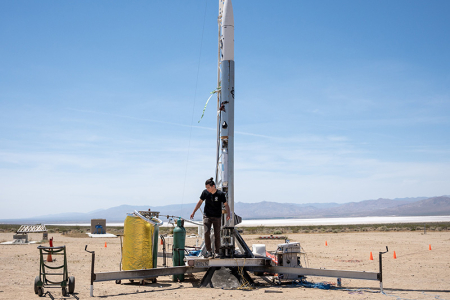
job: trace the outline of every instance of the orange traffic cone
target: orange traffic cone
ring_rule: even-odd
[[[397,258],[396,253],[394,250],[393,255],[393,259],[396,259]]]
[[[51,254],[51,250],[48,254],[47,258],[47,262],[53,262]],[[50,247],[53,247],[53,236],[49,241]]]
[[[370,254],[370,258],[368,259],[373,260],[373,255],[371,251]]]
[[[325,246],[328,246],[327,241],[325,241]]]
[[[104,247],[106,248],[107,247],[107,243],[106,241]]]
[[[433,250],[431,248],[431,244],[429,244],[429,250]]]

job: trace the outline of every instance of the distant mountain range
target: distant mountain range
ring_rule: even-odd
[[[441,196],[437,197],[426,197],[366,200],[358,202],[352,202],[340,204],[336,203],[312,203],[302,204],[267,202],[267,201],[256,203],[245,203],[239,202],[235,203],[235,213],[245,219],[305,218],[326,218],[349,217],[384,216],[429,216],[450,215],[450,196]],[[89,223],[91,219],[103,218],[110,222],[123,222],[128,212],[131,213],[135,210],[141,211],[150,209],[161,212],[163,221],[166,221],[166,215],[188,218],[196,204],[196,203],[160,206],[143,206],[123,205],[106,209],[101,209],[86,213],[67,213],[38,216],[33,218],[0,220],[0,223],[15,224]],[[197,212],[196,219],[201,219],[201,212]]]

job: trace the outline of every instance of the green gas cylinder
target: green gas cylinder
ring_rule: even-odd
[[[185,266],[184,261],[185,255],[184,253],[185,249],[186,231],[184,227],[183,228],[183,223],[181,219],[177,219],[177,226],[174,228],[173,233],[173,257],[172,255],[173,262],[173,266]],[[182,275],[173,275],[173,281],[184,281],[184,274],[180,274]]]

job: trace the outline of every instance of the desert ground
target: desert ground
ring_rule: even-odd
[[[383,280],[385,294],[381,294],[378,281],[342,279],[342,287],[326,290],[296,286],[291,283],[275,285],[262,280],[252,274],[256,281],[265,283],[251,290],[209,288],[198,288],[199,283],[204,273],[198,273],[187,276],[184,282],[173,282],[169,276],[158,277],[157,282],[141,285],[124,280],[121,285],[111,281],[94,283],[94,298],[109,298],[114,300],[155,298],[162,299],[241,299],[245,298],[270,299],[294,299],[298,298],[311,299],[450,299],[450,232],[415,232],[370,232],[348,233],[289,234],[289,239],[294,242],[300,242],[305,254],[301,260],[304,267],[378,272],[378,253],[389,247],[389,252],[383,256]],[[119,271],[120,258],[120,238],[93,238],[85,237],[77,238],[59,234],[48,234],[54,238],[54,246],[66,245],[69,276],[76,276],[75,294],[63,297],[60,288],[46,288],[44,297],[50,299],[90,299],[90,280],[91,254],[85,252],[85,246],[96,253],[95,272]],[[0,299],[29,299],[38,298],[33,289],[34,278],[39,275],[39,257],[38,244],[26,245],[0,245]],[[281,240],[260,240],[258,235],[243,235],[248,245],[265,243],[268,251],[274,251]],[[336,283],[336,278],[307,277],[307,281]],[[0,241],[11,241],[14,233],[0,233]],[[29,240],[40,241],[43,234],[29,234]],[[188,238],[186,245],[195,245],[196,238]],[[374,260],[368,260],[372,251]],[[60,258],[54,255],[57,264]],[[162,266],[162,257],[157,263]],[[395,250],[397,259],[392,258]]]

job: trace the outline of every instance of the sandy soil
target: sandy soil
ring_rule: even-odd
[[[175,283],[167,276],[159,277],[158,282],[141,285],[127,281],[119,285],[112,281],[106,282],[94,283],[94,294],[95,298],[126,299],[145,299],[149,298],[168,299],[222,299],[226,298],[289,299],[299,298],[314,299],[450,299],[450,232],[385,232],[364,233],[291,234],[289,240],[300,242],[306,253],[307,266],[311,268],[320,268],[378,272],[378,251],[385,251],[385,246],[389,246],[389,253],[385,254],[383,262],[385,295],[379,293],[379,282],[373,281],[342,279],[342,289],[323,290],[315,288],[294,287],[290,284],[279,286],[267,284],[249,291],[239,290],[229,290],[197,287],[204,273],[198,273],[194,276],[187,276],[185,282]],[[76,277],[75,294],[62,298],[61,288],[47,288],[45,297],[51,299],[89,299],[91,255],[84,251],[85,245],[96,253],[95,272],[119,271],[120,257],[120,242],[118,238],[72,238],[58,234],[50,234],[54,239],[55,246],[67,245],[69,275]],[[27,299],[38,298],[33,289],[34,278],[39,274],[39,252],[35,243],[28,245],[0,245],[0,299]],[[248,245],[265,243],[268,250],[275,250],[279,240],[258,240],[256,236],[248,235],[244,237]],[[336,278],[307,277],[309,281],[336,283]],[[12,241],[12,233],[0,233],[0,241]],[[41,234],[29,234],[31,240],[41,240]],[[187,245],[195,245],[195,239],[188,239]],[[368,260],[371,251],[375,260]],[[393,259],[393,251],[396,252],[397,259]],[[162,257],[158,263],[162,266]],[[431,243],[432,251],[428,250]]]

